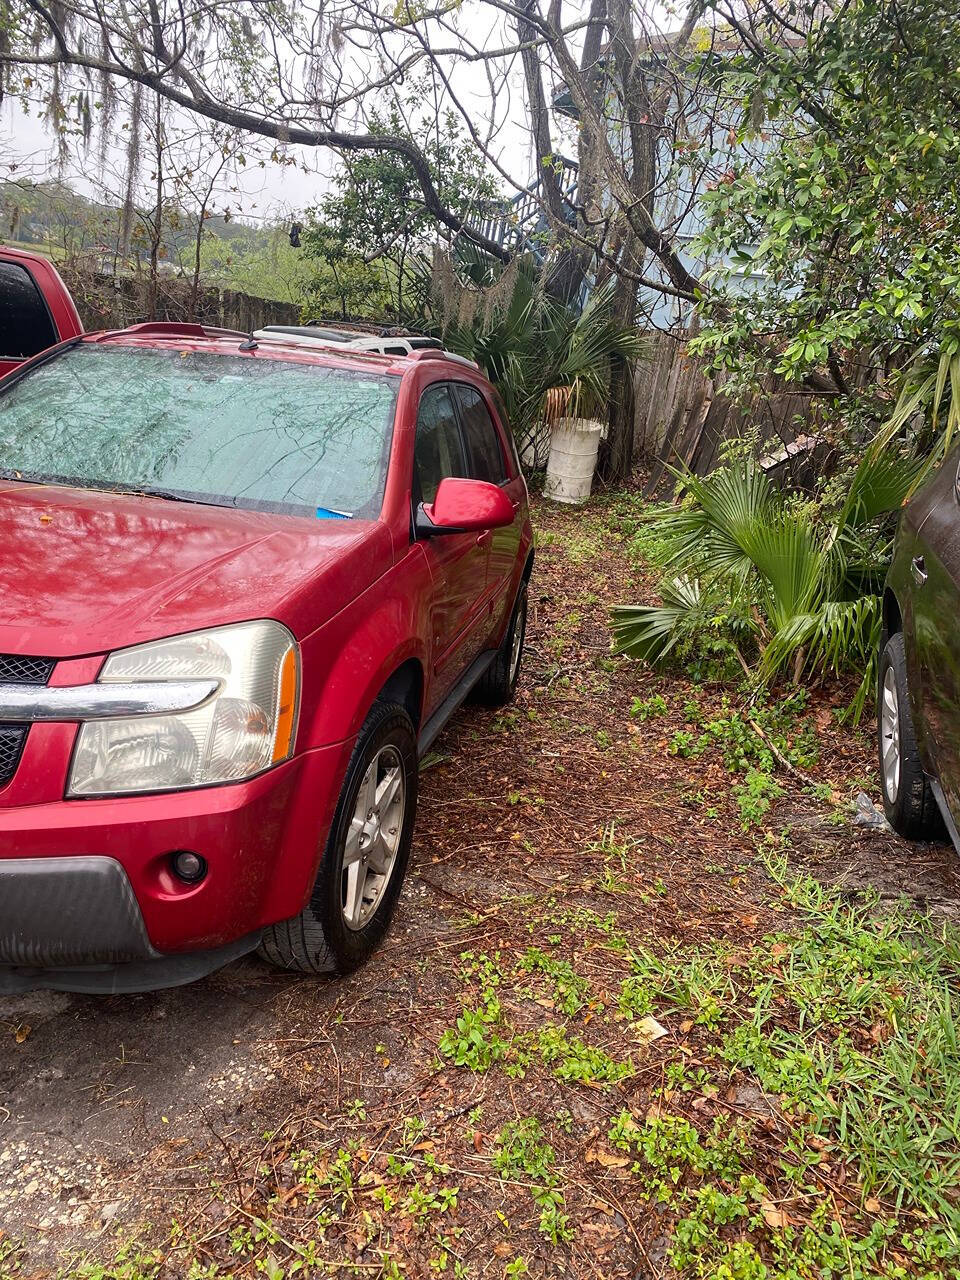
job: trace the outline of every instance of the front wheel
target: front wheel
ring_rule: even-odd
[[[909,698],[903,635],[899,633],[892,636],[881,653],[878,676],[878,749],[884,809],[888,820],[895,831],[906,839],[927,840],[943,836],[943,824],[930,783],[923,768],[917,746]]]
[[[311,898],[299,916],[266,928],[260,947],[261,956],[278,966],[310,974],[334,971],[345,974],[365,962],[373,953],[387,930],[402,886],[411,847],[418,787],[416,739],[414,727],[404,707],[378,702],[370,712],[355,744]]]

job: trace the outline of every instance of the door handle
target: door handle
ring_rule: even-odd
[[[917,586],[922,586],[927,580],[928,574],[925,568],[925,564],[924,557],[921,555],[913,558],[911,566],[912,575]]]

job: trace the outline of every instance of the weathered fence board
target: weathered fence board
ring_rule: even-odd
[[[800,391],[786,391],[774,381],[745,404],[736,402],[722,393],[722,384],[705,376],[701,363],[689,353],[687,337],[666,333],[651,336],[646,355],[638,363],[635,380],[636,398],[634,454],[649,466],[648,493],[662,488],[669,479],[668,466],[684,465],[702,476],[717,463],[724,441],[747,438],[755,441],[758,455],[766,455],[771,472],[783,471],[795,485],[809,484],[822,464],[826,447],[817,434],[823,415],[822,401]],[[788,449],[800,436],[801,448]]]

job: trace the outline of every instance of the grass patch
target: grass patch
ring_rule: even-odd
[[[609,1128],[610,1144],[635,1156],[632,1169],[647,1195],[675,1213],[669,1261],[682,1276],[739,1280],[790,1280],[841,1275],[855,1279],[960,1276],[960,1051],[955,1022],[960,943],[957,932],[903,906],[890,912],[871,896],[856,903],[806,877],[787,882],[781,867],[774,867],[796,926],[770,935],[741,952],[683,948],[664,957],[634,950],[631,975],[622,984],[618,1006],[626,1016],[685,1017],[684,1027],[702,1027],[695,1090],[703,1101],[751,1087],[761,1112],[749,1119],[719,1108],[710,1125],[670,1111],[687,1070],[669,1071],[658,1103],[642,1118],[625,1110]],[[775,1159],[765,1154],[772,1124],[776,1131]]]

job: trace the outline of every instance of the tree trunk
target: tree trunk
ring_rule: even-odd
[[[194,270],[192,275],[188,318],[189,322],[196,322],[197,318],[201,267],[201,253],[205,208],[205,203],[201,208],[198,219],[198,225],[195,246]]]
[[[156,320],[158,308],[158,272],[159,254],[162,238],[163,196],[163,136],[162,99],[157,93],[155,120],[156,206],[151,234],[150,257],[150,271],[148,285],[147,311],[149,320]]]
[[[611,367],[608,439],[603,443],[598,461],[598,474],[601,480],[610,485],[618,485],[627,480],[632,470],[635,426],[634,368],[632,362],[614,356]],[[612,310],[617,321],[628,327],[635,326],[637,315],[636,288],[630,281],[620,277],[613,295]]]

